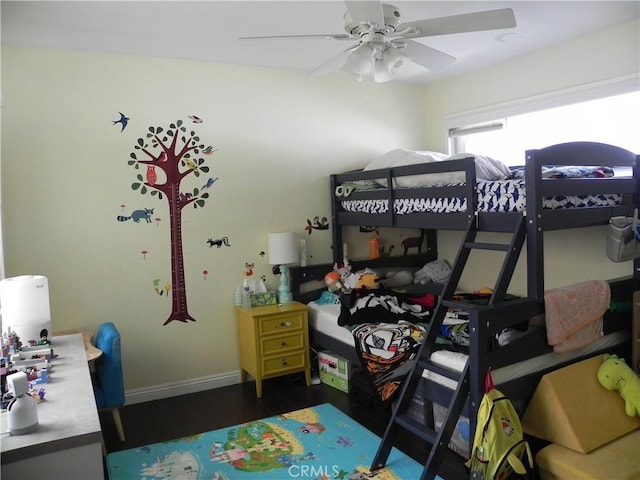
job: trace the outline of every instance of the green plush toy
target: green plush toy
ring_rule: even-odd
[[[615,355],[605,355],[602,365],[598,369],[597,376],[599,383],[608,390],[617,390],[625,401],[625,411],[628,416],[640,416],[640,379],[630,367],[621,359]]]

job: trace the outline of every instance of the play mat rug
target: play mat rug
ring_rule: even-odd
[[[413,480],[420,478],[423,466],[395,448],[391,451],[386,468],[369,475],[368,468],[379,445],[380,438],[331,405],[323,404],[317,406],[188,437],[112,453],[107,456],[108,475],[110,480],[154,479],[273,480],[305,479],[316,480],[342,479]]]

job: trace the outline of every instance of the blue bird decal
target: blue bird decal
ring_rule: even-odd
[[[118,112],[120,115],[120,119],[115,121],[113,121],[113,125],[115,125],[119,123],[123,126],[121,128],[121,132],[124,130],[127,125],[130,118],[125,116],[125,115],[120,112]]]
[[[218,151],[217,147],[215,150],[212,146],[207,146],[203,151],[203,153],[207,155],[211,155]]]
[[[210,177],[207,181],[205,185],[201,188],[203,189],[211,187],[214,183],[220,177],[212,178],[214,177]]]

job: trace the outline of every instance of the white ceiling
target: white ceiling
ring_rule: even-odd
[[[311,71],[326,60],[350,46],[350,42],[322,39],[247,41],[237,41],[238,37],[309,34],[343,34],[343,15],[346,10],[344,3],[338,0],[312,1],[112,1],[108,2],[84,1],[3,1],[1,5],[1,35],[3,44],[70,49],[99,52],[149,56]],[[392,1],[400,10],[404,22],[500,8],[513,8],[518,25],[511,29],[438,36],[417,40],[457,58],[456,62],[441,71],[431,72],[413,64],[403,66],[397,80],[415,83],[426,83],[491,65],[601,29],[640,17],[640,1]]]

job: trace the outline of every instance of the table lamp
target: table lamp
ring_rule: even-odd
[[[299,253],[299,241],[298,236],[294,233],[287,232],[283,233],[269,233],[268,240],[269,263],[272,265],[279,265],[280,271],[280,284],[278,290],[278,303],[285,304],[292,301],[292,295],[289,284],[288,266],[286,265],[295,263],[298,259]]]

